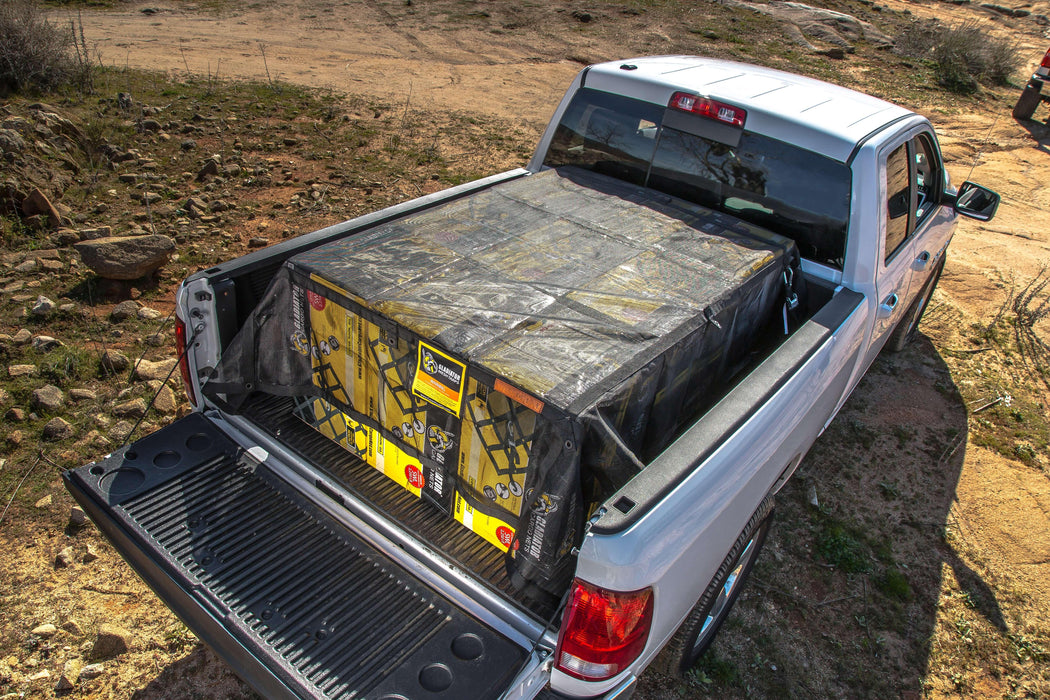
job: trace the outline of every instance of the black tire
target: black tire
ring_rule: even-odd
[[[921,293],[913,302],[892,332],[885,346],[888,351],[894,353],[901,352],[910,342],[914,337],[920,322],[939,280],[944,267],[945,257],[943,256],[934,271],[928,279]]]
[[[1040,87],[1029,82],[1022,92],[1013,110],[1012,114],[1015,119],[1024,120],[1030,119],[1041,102]]]
[[[716,575],[674,635],[652,663],[652,668],[667,675],[684,676],[706,652],[729,613],[742,588],[744,583],[756,560],[771,525],[774,502],[770,495],[760,505],[750,519],[717,571]]]

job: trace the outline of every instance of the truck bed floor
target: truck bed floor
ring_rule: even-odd
[[[249,400],[243,410],[248,417],[339,482],[357,496],[379,510],[466,570],[474,572],[482,582],[518,603],[523,609],[544,620],[549,619],[555,609],[547,603],[523,596],[511,585],[504,563],[504,553],[430,504],[412,495],[381,473],[334,442],[320,436],[315,430],[293,415],[291,399],[256,393]]]
[[[525,656],[524,650],[472,618],[300,496],[266,468],[239,450],[207,418],[193,414],[99,462],[65,474],[70,488],[105,532],[122,540],[129,559],[173,609],[265,695],[331,698],[497,697]],[[250,659],[262,660],[276,678],[267,678]],[[238,653],[222,653],[230,645],[223,634],[233,639]]]

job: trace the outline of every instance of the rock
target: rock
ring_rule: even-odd
[[[104,350],[101,360],[101,364],[103,368],[109,371],[117,373],[126,371],[130,366],[130,360],[126,355],[118,351],[111,349]]]
[[[42,259],[38,261],[40,268],[47,272],[57,272],[61,271],[65,268],[65,264],[61,261]]]
[[[166,334],[162,332],[158,332],[146,336],[145,341],[148,344],[155,347],[163,347],[168,344],[169,340]]]
[[[37,501],[34,505],[36,508],[43,509],[49,508],[52,504],[53,501],[51,493],[42,498]]]
[[[22,280],[18,280],[7,284],[3,287],[1,291],[5,294],[13,294],[20,291],[25,288],[25,282]]]
[[[226,201],[219,199],[212,201],[209,205],[209,210],[214,213],[218,213],[226,211],[231,208],[229,204]]]
[[[146,360],[140,360],[136,366],[134,372],[135,378],[144,381],[155,380],[166,381],[178,361],[174,359],[153,362]]]
[[[131,637],[131,633],[125,629],[115,625],[104,623],[99,628],[91,653],[95,658],[111,658],[125,653],[129,650]]]
[[[38,261],[34,259],[29,259],[13,267],[15,272],[23,274],[31,273],[37,271],[39,266]]]
[[[62,407],[65,402],[65,395],[58,387],[49,384],[33,391],[30,403],[33,408],[54,411]]]
[[[197,218],[208,210],[208,206],[202,199],[195,197],[188,198],[183,207],[191,218]]]
[[[17,407],[13,407],[6,412],[5,417],[8,420],[14,422],[21,422],[25,420],[25,413],[23,409]]]
[[[18,364],[14,365],[10,365],[7,372],[11,378],[18,377],[31,376],[36,374],[38,370],[37,366],[30,364]]]
[[[57,633],[58,629],[55,625],[48,623],[37,626],[31,632],[32,635],[42,638],[49,638],[53,636]]]
[[[15,430],[8,434],[7,438],[7,442],[13,446],[17,446],[21,444],[24,439],[24,433],[20,430]]]
[[[86,546],[85,552],[82,558],[82,563],[87,564],[91,563],[99,558],[98,554],[94,547],[90,542]]]
[[[141,176],[137,173],[132,173],[122,173],[118,176],[118,180],[123,183],[128,184],[135,184],[139,180]]]
[[[59,312],[66,314],[71,314],[77,311],[78,307],[74,301],[69,303],[61,304],[58,308]]]
[[[78,622],[74,619],[71,618],[62,624],[62,629],[71,635],[75,637],[83,636],[83,631]]]
[[[32,338],[31,344],[32,348],[39,352],[49,352],[64,345],[62,342],[52,337],[43,335],[39,335]]]
[[[97,393],[93,390],[85,388],[72,388],[69,393],[71,399],[78,402],[81,401],[86,401],[95,400],[97,397]]]
[[[86,666],[80,671],[79,678],[81,681],[94,679],[99,677],[104,673],[104,668],[102,664],[91,664]]]
[[[155,398],[153,403],[153,407],[162,414],[167,415],[175,413],[178,405],[174,390],[170,386],[163,384],[158,380],[153,380],[148,383],[152,391],[155,392]]]
[[[158,121],[151,119],[145,119],[140,122],[139,126],[141,130],[151,132],[157,132],[161,130],[161,125]]]
[[[31,340],[31,334],[28,329],[22,328],[12,336],[12,342],[17,346],[28,344]]]
[[[101,277],[117,280],[131,280],[143,277],[153,272],[166,263],[175,247],[174,241],[167,236],[156,234],[142,236],[124,237],[112,237],[80,242],[74,246],[79,253],[84,264]]]
[[[55,207],[43,192],[37,188],[33,188],[22,202],[22,209],[23,213],[26,217],[39,216],[45,218],[50,226],[57,229],[62,225],[61,215]]]
[[[815,508],[819,508],[820,505],[816,488],[815,484],[810,483],[807,489],[807,499],[810,505]]]
[[[35,317],[44,317],[50,314],[54,310],[56,305],[55,302],[46,297],[40,294],[29,312]]]
[[[289,147],[297,145],[299,142],[297,138],[291,137],[285,137],[282,141],[284,145]]]
[[[133,300],[128,300],[119,303],[113,307],[110,313],[110,319],[115,322],[121,322],[135,316],[138,312],[141,305],[137,302]]]
[[[180,148],[185,151],[189,151],[195,149],[197,146],[196,140],[188,138],[181,141]]]
[[[207,159],[195,177],[199,181],[203,181],[211,176],[216,176],[219,174],[220,170],[219,162],[214,159]]]
[[[582,23],[588,23],[592,22],[594,18],[592,14],[585,11],[577,10],[572,12],[572,17],[578,21]]]
[[[66,693],[74,689],[74,685],[67,673],[63,672],[60,676],[54,687],[56,694]]]
[[[112,228],[109,226],[102,226],[94,228],[83,229],[78,232],[81,241],[94,240],[104,238],[108,238],[112,236]]]
[[[49,440],[62,440],[71,437],[75,431],[72,425],[60,417],[55,417],[48,422],[43,428],[41,432],[42,437]]]
[[[55,568],[69,568],[74,566],[74,556],[72,547],[65,547],[56,556],[55,562],[54,564]]]
[[[112,439],[119,444],[125,443],[134,428],[134,424],[126,420],[121,420],[112,426],[109,430],[109,434]]]
[[[0,404],[6,403],[10,397],[10,395],[6,389],[0,387]]]
[[[164,315],[157,310],[147,307],[142,307],[137,310],[136,315],[140,320],[155,320],[160,318]]]
[[[35,681],[46,680],[50,678],[51,676],[50,670],[44,669],[27,677],[26,681],[27,680],[32,682]]]
[[[72,245],[81,240],[81,236],[77,231],[70,229],[61,229],[50,238],[56,246],[63,247],[67,247]]]
[[[80,506],[73,506],[70,513],[69,524],[75,528],[83,527],[87,522],[87,517],[85,512]]]
[[[115,416],[123,418],[139,418],[143,416],[147,409],[146,403],[141,397],[115,405],[112,410]]]
[[[14,130],[4,128],[0,130],[0,151],[7,153],[11,153],[15,154],[20,153],[26,149],[26,142],[18,132]]]
[[[252,237],[248,243],[249,247],[254,248],[259,248],[267,246],[269,242],[268,238],[264,237]]]

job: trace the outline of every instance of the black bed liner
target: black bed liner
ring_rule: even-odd
[[[537,619],[545,621],[556,611],[547,598],[539,599],[528,597],[512,585],[506,567],[504,555],[475,533],[464,528],[425,500],[415,497],[378,471],[331,440],[318,439],[318,433],[293,415],[293,399],[256,392],[243,407],[244,415],[315,467],[331,477],[348,491],[365,501],[465,570],[474,573],[478,581],[517,603],[520,608]]]
[[[69,489],[119,550],[185,623],[267,697],[361,698],[417,698],[498,697],[527,655],[525,650],[473,618],[301,496],[269,470],[229,440],[209,419],[195,413],[97,462],[64,474]]]

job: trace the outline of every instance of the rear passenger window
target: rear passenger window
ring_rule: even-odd
[[[903,144],[891,153],[887,160],[886,169],[887,212],[886,222],[885,259],[887,262],[906,239],[911,228],[909,224],[911,208],[911,185],[908,152],[908,144]]]
[[[885,260],[888,261],[914,231],[921,227],[939,205],[943,188],[943,170],[937,150],[929,134],[921,134],[894,150],[887,159],[886,170],[887,211],[886,216]]]

